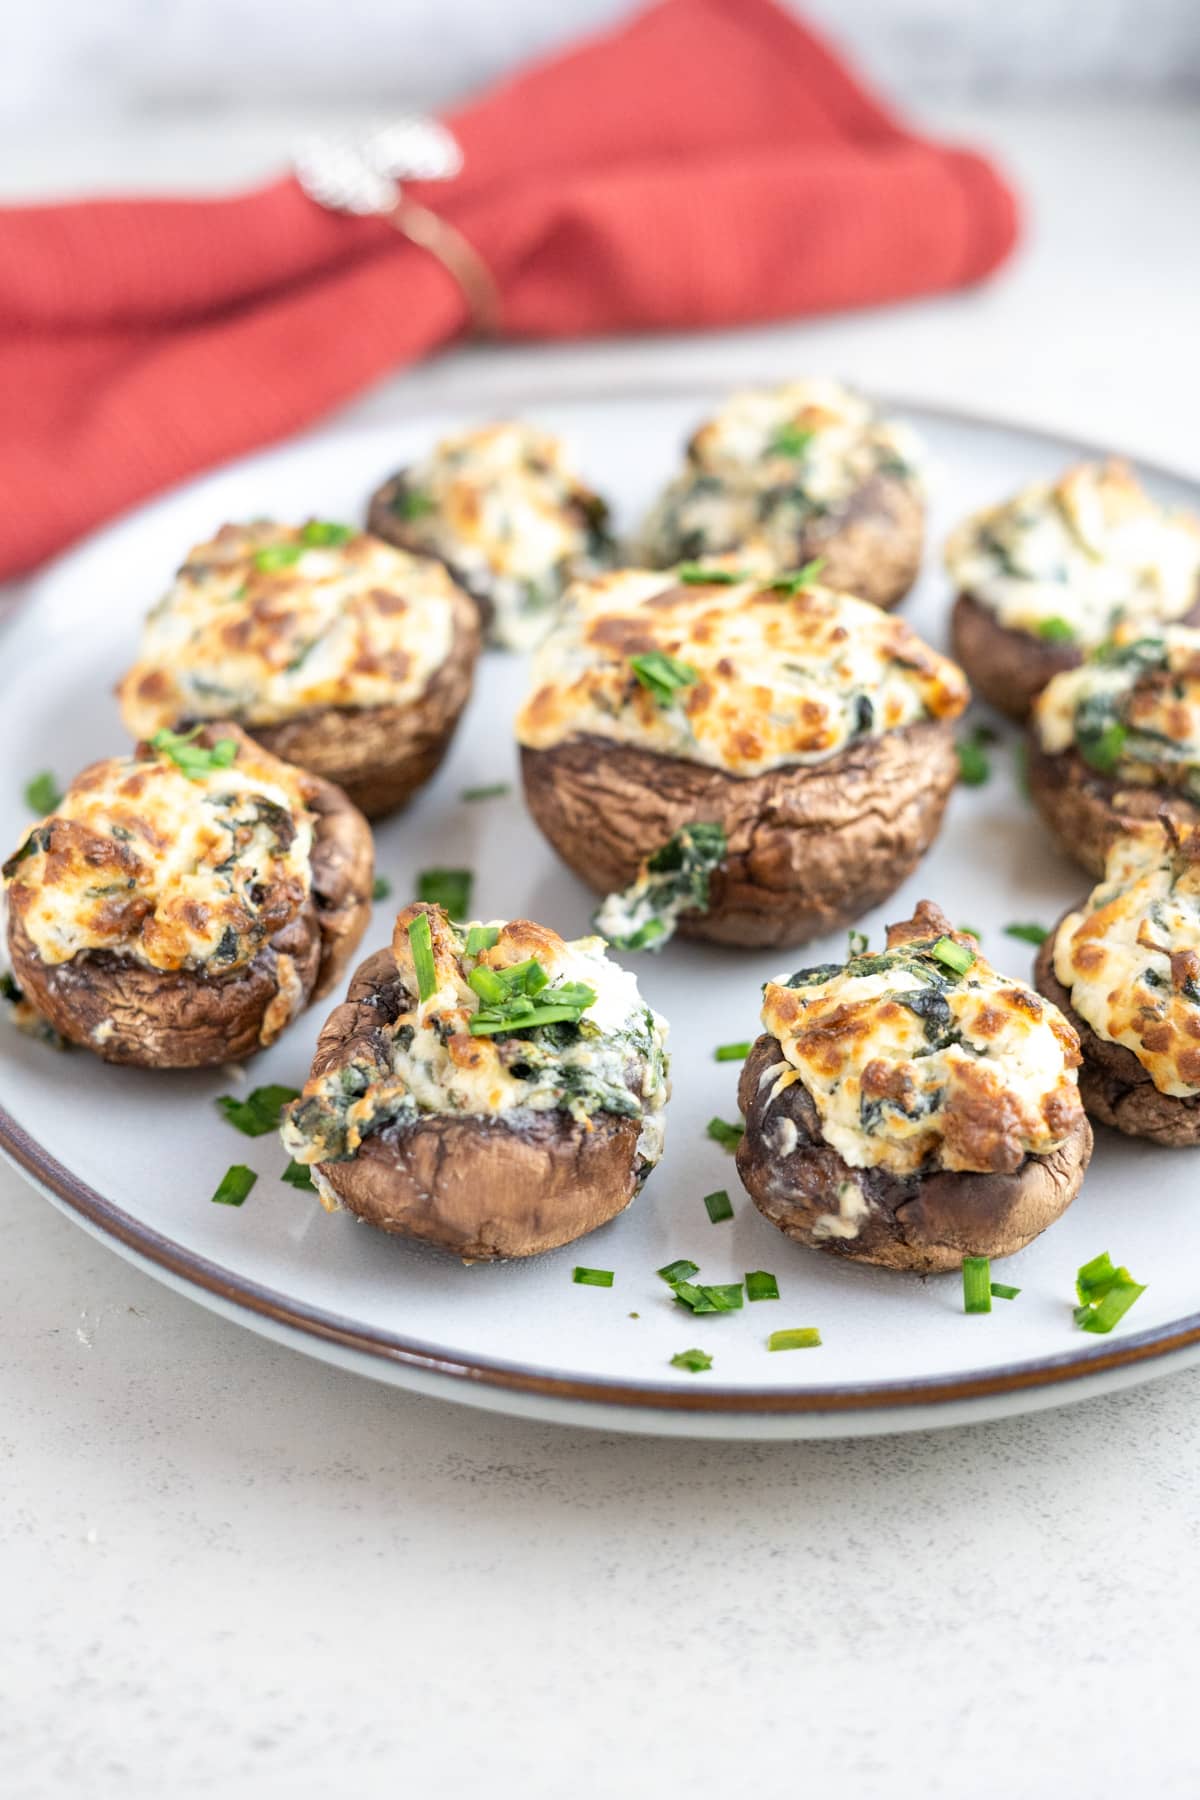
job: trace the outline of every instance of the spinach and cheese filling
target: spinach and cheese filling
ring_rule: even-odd
[[[142,743],[133,755],[96,763],[79,774],[52,814],[34,827],[3,869],[10,918],[20,921],[44,964],[59,965],[86,951],[108,951],[159,971],[191,970],[219,977],[242,968],[309,900],[314,819],[306,804],[308,788],[302,773],[245,740],[219,739],[209,748],[163,731],[157,747]]]
[[[1174,787],[1200,802],[1200,629],[1171,624],[1151,634],[1125,623],[1080,666],[1055,676],[1034,703],[1033,722],[1038,741],[1047,754],[1057,755],[1073,749],[1095,771],[1126,784]]]
[[[690,438],[684,470],[668,485],[638,534],[637,555],[652,567],[740,550],[747,566],[762,574],[794,565],[797,543],[816,525],[840,518],[855,495],[879,475],[901,479],[919,490],[920,447],[910,429],[882,418],[867,400],[833,380],[811,379],[736,393]]]
[[[934,1170],[1012,1172],[1027,1155],[1047,1155],[1065,1142],[1081,1116],[1075,1071],[1080,1060],[1076,1035],[1055,1007],[1025,985],[995,972],[964,935],[948,933],[852,956],[847,963],[814,966],[766,986],[761,1022],[778,1041],[781,1055],[761,1076],[771,1102],[799,1080],[815,1106],[824,1138],[852,1168],[882,1168],[900,1177]]]
[[[565,444],[555,435],[518,422],[503,422],[443,438],[425,458],[407,468],[387,489],[388,537],[442,560],[461,585],[489,610],[492,640],[515,649],[536,642],[569,580],[612,564],[613,554],[606,502],[584,485],[571,466]]]
[[[567,942],[549,929],[525,920],[454,926],[440,909],[416,905],[400,913],[393,942],[398,984],[394,999],[366,1038],[356,1037],[348,1060],[309,1081],[283,1122],[284,1143],[295,1161],[310,1164],[350,1160],[366,1138],[392,1126],[403,1129],[430,1115],[452,1114],[500,1120],[516,1131],[531,1113],[560,1112],[586,1130],[599,1113],[641,1120],[638,1153],[647,1172],[661,1157],[667,1083],[666,1022],[642,1001],[634,976],[608,960],[602,939],[594,937]]]
[[[1161,1093],[1181,1097],[1200,1094],[1200,832],[1176,839],[1155,826],[1147,826],[1115,842],[1108,855],[1104,881],[1094,888],[1082,908],[1063,919],[1055,938],[1053,965],[1058,981],[1069,991],[1073,1008],[1100,1038],[1131,1049]]]
[[[119,696],[125,723],[139,737],[185,720],[234,718],[252,727],[276,724],[320,708],[400,706],[416,701],[453,649],[456,605],[464,604],[441,562],[402,551],[348,526],[316,520],[299,527],[264,521],[223,527],[212,541],[192,548],[171,587],[146,620],[138,660],[121,682]]]
[[[773,587],[699,568],[676,576],[645,570],[624,570],[577,583],[569,590],[558,619],[535,654],[530,691],[516,723],[518,741],[530,749],[545,749],[577,735],[592,735],[749,777],[780,766],[824,762],[858,740],[931,719],[953,719],[965,709],[969,690],[959,668],[921,643],[905,622],[855,598],[786,578]]]
[[[1144,626],[1182,618],[1200,599],[1200,522],[1184,512],[1155,503],[1125,464],[1112,461],[1075,467],[1055,482],[1035,482],[1008,501],[975,514],[956,529],[946,545],[945,563],[957,590],[990,610],[1004,627],[1023,630],[1050,642],[1074,644],[1085,650],[1103,643],[1123,621]]]
[[[608,895],[594,915],[592,923],[613,948],[626,951],[659,950],[672,938],[682,914],[708,911],[711,875],[725,860],[728,846],[724,827],[718,822],[697,822],[680,830],[643,862],[635,879],[625,890]]]

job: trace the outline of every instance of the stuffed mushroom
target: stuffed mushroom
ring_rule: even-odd
[[[1166,811],[1184,829],[1200,824],[1200,630],[1175,624],[1150,631],[1126,623],[1079,668],[1056,675],[1037,698],[1033,708],[1028,766],[1030,796],[1063,849],[1095,877],[1103,876],[1109,849],[1120,836]]]
[[[106,1061],[155,1068],[197,1068],[239,1061],[270,1044],[311,1000],[330,991],[361,938],[372,902],[373,851],[368,823],[336,787],[269,754],[229,722],[178,735],[165,731],[129,755],[95,763],[78,775],[53,813],[32,828],[3,867],[12,975],[20,996],[66,1040],[91,1050]]]
[[[832,380],[810,379],[736,393],[689,439],[684,470],[673,479],[642,526],[632,555],[650,568],[736,557],[748,573],[773,575],[822,558],[822,578],[828,585],[889,608],[903,598],[917,576],[923,549],[925,504],[916,437],[907,427],[881,417],[867,400]]]
[[[526,797],[535,820],[564,861],[607,900],[596,923],[618,948],[660,947],[672,932],[740,946],[798,943],[860,915],[898,887],[933,840],[958,769],[951,725],[969,698],[960,670],[919,641],[903,621],[857,599],[786,577],[771,586],[697,569],[676,576],[630,569],[575,585],[534,662],[531,687],[517,722]]]
[[[519,422],[502,422],[466,431],[441,440],[427,456],[390,478],[370,499],[368,529],[392,544],[439,558],[477,604],[490,641],[505,648],[528,648],[541,636],[569,580],[607,567],[614,560],[606,502],[584,484],[570,465],[565,445],[554,435]]]
[[[1080,663],[1123,623],[1151,634],[1168,622],[1200,615],[1200,521],[1152,500],[1126,465],[1112,462],[1079,465],[1055,482],[1034,483],[1010,500],[972,516],[956,529],[946,544],[945,564],[957,593],[952,622],[954,651],[977,693],[1014,719],[1025,719],[1035,697],[1055,675]]]
[[[1171,1146],[1200,1144],[1200,830],[1181,833],[1169,817],[1160,825],[1144,825],[1111,846],[1103,882],[1073,911],[1065,916],[1039,950],[1035,977],[1038,988],[1064,1012],[1081,1039],[1083,1063],[1079,1079],[1083,1102],[1091,1117],[1128,1135]]]
[[[1075,1197],[1091,1154],[1092,1134],[1077,1089],[1078,1039],[1058,1009],[1027,986],[997,973],[934,905],[922,901],[912,919],[888,928],[886,950],[805,969],[765,987],[762,1034],[744,1066],[738,1095],[747,1123],[736,1155],[740,1176],[760,1212],[797,1242],[849,1259],[917,1272],[952,1270],[967,1256],[1001,1257],[1022,1248],[1058,1217]]]
[[[147,619],[139,657],[118,688],[123,717],[132,734],[140,737],[214,718],[235,718],[264,748],[337,784],[370,817],[402,805],[436,772],[469,696],[480,640],[475,608],[436,560],[405,553],[348,526],[315,519],[298,528],[265,521],[223,527],[212,541],[193,548],[172,586]]]
[[[385,1231],[423,1240],[472,1261],[530,1256],[572,1241],[609,1220],[630,1204],[661,1155],[667,1086],[666,1025],[642,1000],[634,977],[608,960],[597,937],[567,943],[550,929],[526,920],[455,926],[440,907],[416,903],[399,913],[391,948],[367,958],[321,1033],[310,1079],[283,1121],[283,1140],[293,1159],[310,1166],[326,1206],[346,1208]]]

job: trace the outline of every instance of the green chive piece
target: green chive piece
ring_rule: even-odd
[[[356,535],[356,528],[347,524],[318,520],[310,520],[301,529],[301,538],[305,546],[337,546],[347,542]]]
[[[847,948],[848,960],[867,954],[869,947],[869,939],[867,934],[852,928],[848,933],[848,944]]]
[[[465,950],[468,955],[477,956],[494,946],[499,938],[499,927],[475,925],[469,929],[465,943]]]
[[[407,932],[418,983],[419,1000],[424,1003],[436,993],[438,984],[432,948],[431,929],[428,914],[422,913],[415,918],[409,926]]]
[[[963,1308],[965,1313],[991,1313],[990,1264],[988,1257],[964,1257],[962,1264],[963,1294]]]
[[[804,1349],[820,1346],[822,1341],[819,1328],[791,1328],[772,1332],[767,1341],[767,1349],[772,1352]]]
[[[1049,935],[1048,929],[1034,923],[1010,923],[1003,928],[1006,936],[1039,947]]]
[[[769,453],[794,458],[800,457],[816,435],[815,429],[801,427],[793,423],[788,423],[781,427],[772,440],[769,447]]]
[[[991,764],[983,746],[993,735],[989,732],[984,736],[984,728],[978,728],[972,733],[957,740],[956,749],[959,765],[959,777],[965,786],[980,786],[988,781],[991,771]]]
[[[1021,1293],[1021,1288],[994,1282],[990,1284],[991,1296],[1011,1301]]]
[[[688,1281],[680,1281],[672,1284],[674,1296],[677,1303],[696,1314],[728,1312],[741,1309],[743,1304],[743,1291],[741,1283],[702,1285],[694,1285]]]
[[[378,875],[373,882],[372,899],[377,902],[387,898],[392,894],[392,884],[388,878]]]
[[[577,1266],[573,1270],[573,1280],[575,1284],[606,1288],[611,1288],[614,1283],[614,1271]]]
[[[229,1167],[211,1198],[213,1203],[237,1207],[241,1206],[256,1183],[257,1177],[253,1171],[244,1165],[233,1165]]]
[[[469,914],[474,872],[464,869],[432,869],[419,873],[417,884],[417,897],[420,901],[440,906],[452,920],[463,920]]]
[[[227,1121],[243,1134],[252,1137],[265,1135],[279,1128],[282,1110],[285,1105],[299,1097],[298,1090],[283,1085],[268,1085],[254,1089],[244,1100],[230,1095],[220,1096],[215,1103]]]
[[[714,1053],[714,1060],[719,1063],[727,1062],[744,1061],[749,1055],[752,1045],[750,1041],[743,1041],[716,1046]]]
[[[699,1271],[699,1266],[687,1259],[679,1259],[656,1271],[659,1277],[669,1285],[674,1285],[679,1282],[688,1280]]]
[[[734,1208],[726,1190],[718,1190],[703,1197],[710,1222],[714,1224],[730,1219],[734,1216]]]
[[[286,1183],[298,1189],[315,1191],[315,1184],[309,1167],[292,1159],[283,1173],[281,1179]]]
[[[300,560],[308,546],[303,543],[288,542],[265,546],[254,553],[253,560],[255,566],[260,572],[271,573],[293,566]]]
[[[236,739],[221,738],[210,747],[201,746],[194,741],[203,727],[197,726],[185,734],[177,734],[166,728],[158,729],[149,740],[150,747],[174,763],[189,780],[196,780],[209,772],[231,766],[236,759],[238,747]]]
[[[1040,621],[1037,627],[1037,635],[1044,640],[1051,642],[1068,643],[1075,641],[1077,634],[1075,628],[1067,621],[1059,616],[1051,616]]]
[[[711,585],[724,586],[735,585],[748,578],[743,571],[707,566],[696,563],[681,563],[674,571],[677,579],[682,583],[689,585]]]
[[[1121,722],[1115,721],[1096,733],[1080,733],[1076,740],[1076,746],[1082,759],[1097,772],[1104,774],[1112,774],[1120,761],[1128,735],[1128,728]]]
[[[982,932],[978,929],[966,924],[960,924],[956,928],[960,934],[972,937],[977,942],[981,942],[982,938]]]
[[[711,1355],[697,1348],[693,1348],[674,1354],[670,1360],[670,1366],[695,1373],[711,1370],[713,1359]]]
[[[942,936],[931,946],[930,955],[955,973],[961,975],[966,974],[977,960],[976,952],[948,937]]]
[[[776,1277],[772,1273],[765,1271],[746,1272],[745,1278],[746,1298],[751,1302],[779,1299],[780,1295]]]
[[[700,679],[698,671],[691,665],[657,650],[629,658],[630,668],[638,682],[661,707],[673,704],[677,691],[695,685]]]
[[[1127,1268],[1114,1266],[1106,1251],[1081,1267],[1077,1272],[1076,1289],[1080,1304],[1074,1311],[1075,1322],[1082,1329],[1099,1334],[1108,1334],[1146,1289],[1134,1280]]]
[[[436,503],[430,495],[414,489],[400,489],[391,501],[391,510],[400,516],[409,519],[413,519],[427,515],[436,510]]]
[[[42,771],[30,780],[24,790],[24,801],[28,808],[38,816],[44,816],[55,812],[61,803],[63,796],[54,776],[50,771]]]
[[[465,788],[461,792],[460,799],[465,802],[477,802],[505,796],[511,792],[511,784],[507,782],[500,782],[491,784]]]
[[[583,1014],[596,1001],[596,991],[585,983],[564,981],[549,986],[549,976],[534,957],[500,970],[478,964],[468,976],[468,983],[484,1003],[470,1018],[468,1028],[473,1036],[515,1035],[552,1022],[578,1024]]]
[[[769,581],[768,590],[791,598],[813,586],[824,567],[827,559],[823,556],[817,556],[796,570],[783,572]]]
[[[1118,1271],[1106,1251],[1078,1269],[1076,1280],[1077,1297],[1082,1304],[1103,1297],[1118,1278]]]
[[[743,1137],[745,1129],[744,1122],[729,1123],[714,1116],[708,1123],[706,1130],[707,1136],[731,1152],[735,1150]]]

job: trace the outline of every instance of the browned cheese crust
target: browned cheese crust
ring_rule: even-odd
[[[1177,788],[1151,785],[1122,784],[1091,769],[1075,749],[1052,755],[1043,750],[1035,732],[1030,730],[1028,750],[1029,794],[1042,818],[1065,853],[1096,879],[1104,878],[1108,850],[1114,841],[1139,824],[1169,815],[1184,832],[1200,824],[1200,806]]]
[[[1072,1006],[1070,990],[1064,988],[1054,971],[1054,949],[1061,918],[1052,934],[1040,945],[1033,978],[1038,991],[1060,1008],[1079,1036],[1083,1058],[1078,1084],[1085,1109],[1092,1118],[1129,1136],[1143,1138],[1168,1147],[1186,1147],[1200,1143],[1200,1097],[1173,1096],[1158,1091],[1148,1070],[1127,1046],[1101,1038]]]
[[[521,750],[526,799],[536,822],[569,867],[601,894],[623,889],[636,877],[640,863],[679,830],[697,821],[721,823],[730,845],[726,864],[712,876],[709,911],[679,918],[681,935],[738,946],[780,946],[805,942],[855,918],[890,895],[910,873],[936,836],[958,770],[952,727],[945,721],[926,721],[858,740],[826,762],[777,768],[750,778],[590,736],[574,737],[546,750]]]
[[[643,1167],[637,1149],[641,1120],[600,1113],[586,1127],[554,1111],[528,1115],[517,1128],[498,1119],[429,1114],[410,1125],[394,1125],[365,1139],[352,1160],[319,1165],[319,1170],[344,1206],[379,1229],[421,1240],[472,1262],[531,1256],[566,1244],[607,1222],[632,1202]],[[347,1001],[334,1010],[321,1032],[311,1071],[312,1078],[356,1059],[374,1062],[387,1056],[382,1029],[410,1004],[389,949],[364,960],[351,981]]]

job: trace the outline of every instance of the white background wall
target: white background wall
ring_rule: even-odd
[[[299,100],[322,104],[440,100],[480,85],[529,56],[636,10],[629,0],[25,0],[6,9],[5,54],[0,70],[0,107],[9,126],[80,122],[114,113],[255,105],[268,109]],[[805,0],[804,14],[838,40],[894,96],[905,98],[1037,93],[1200,91],[1200,0],[917,0]]]

